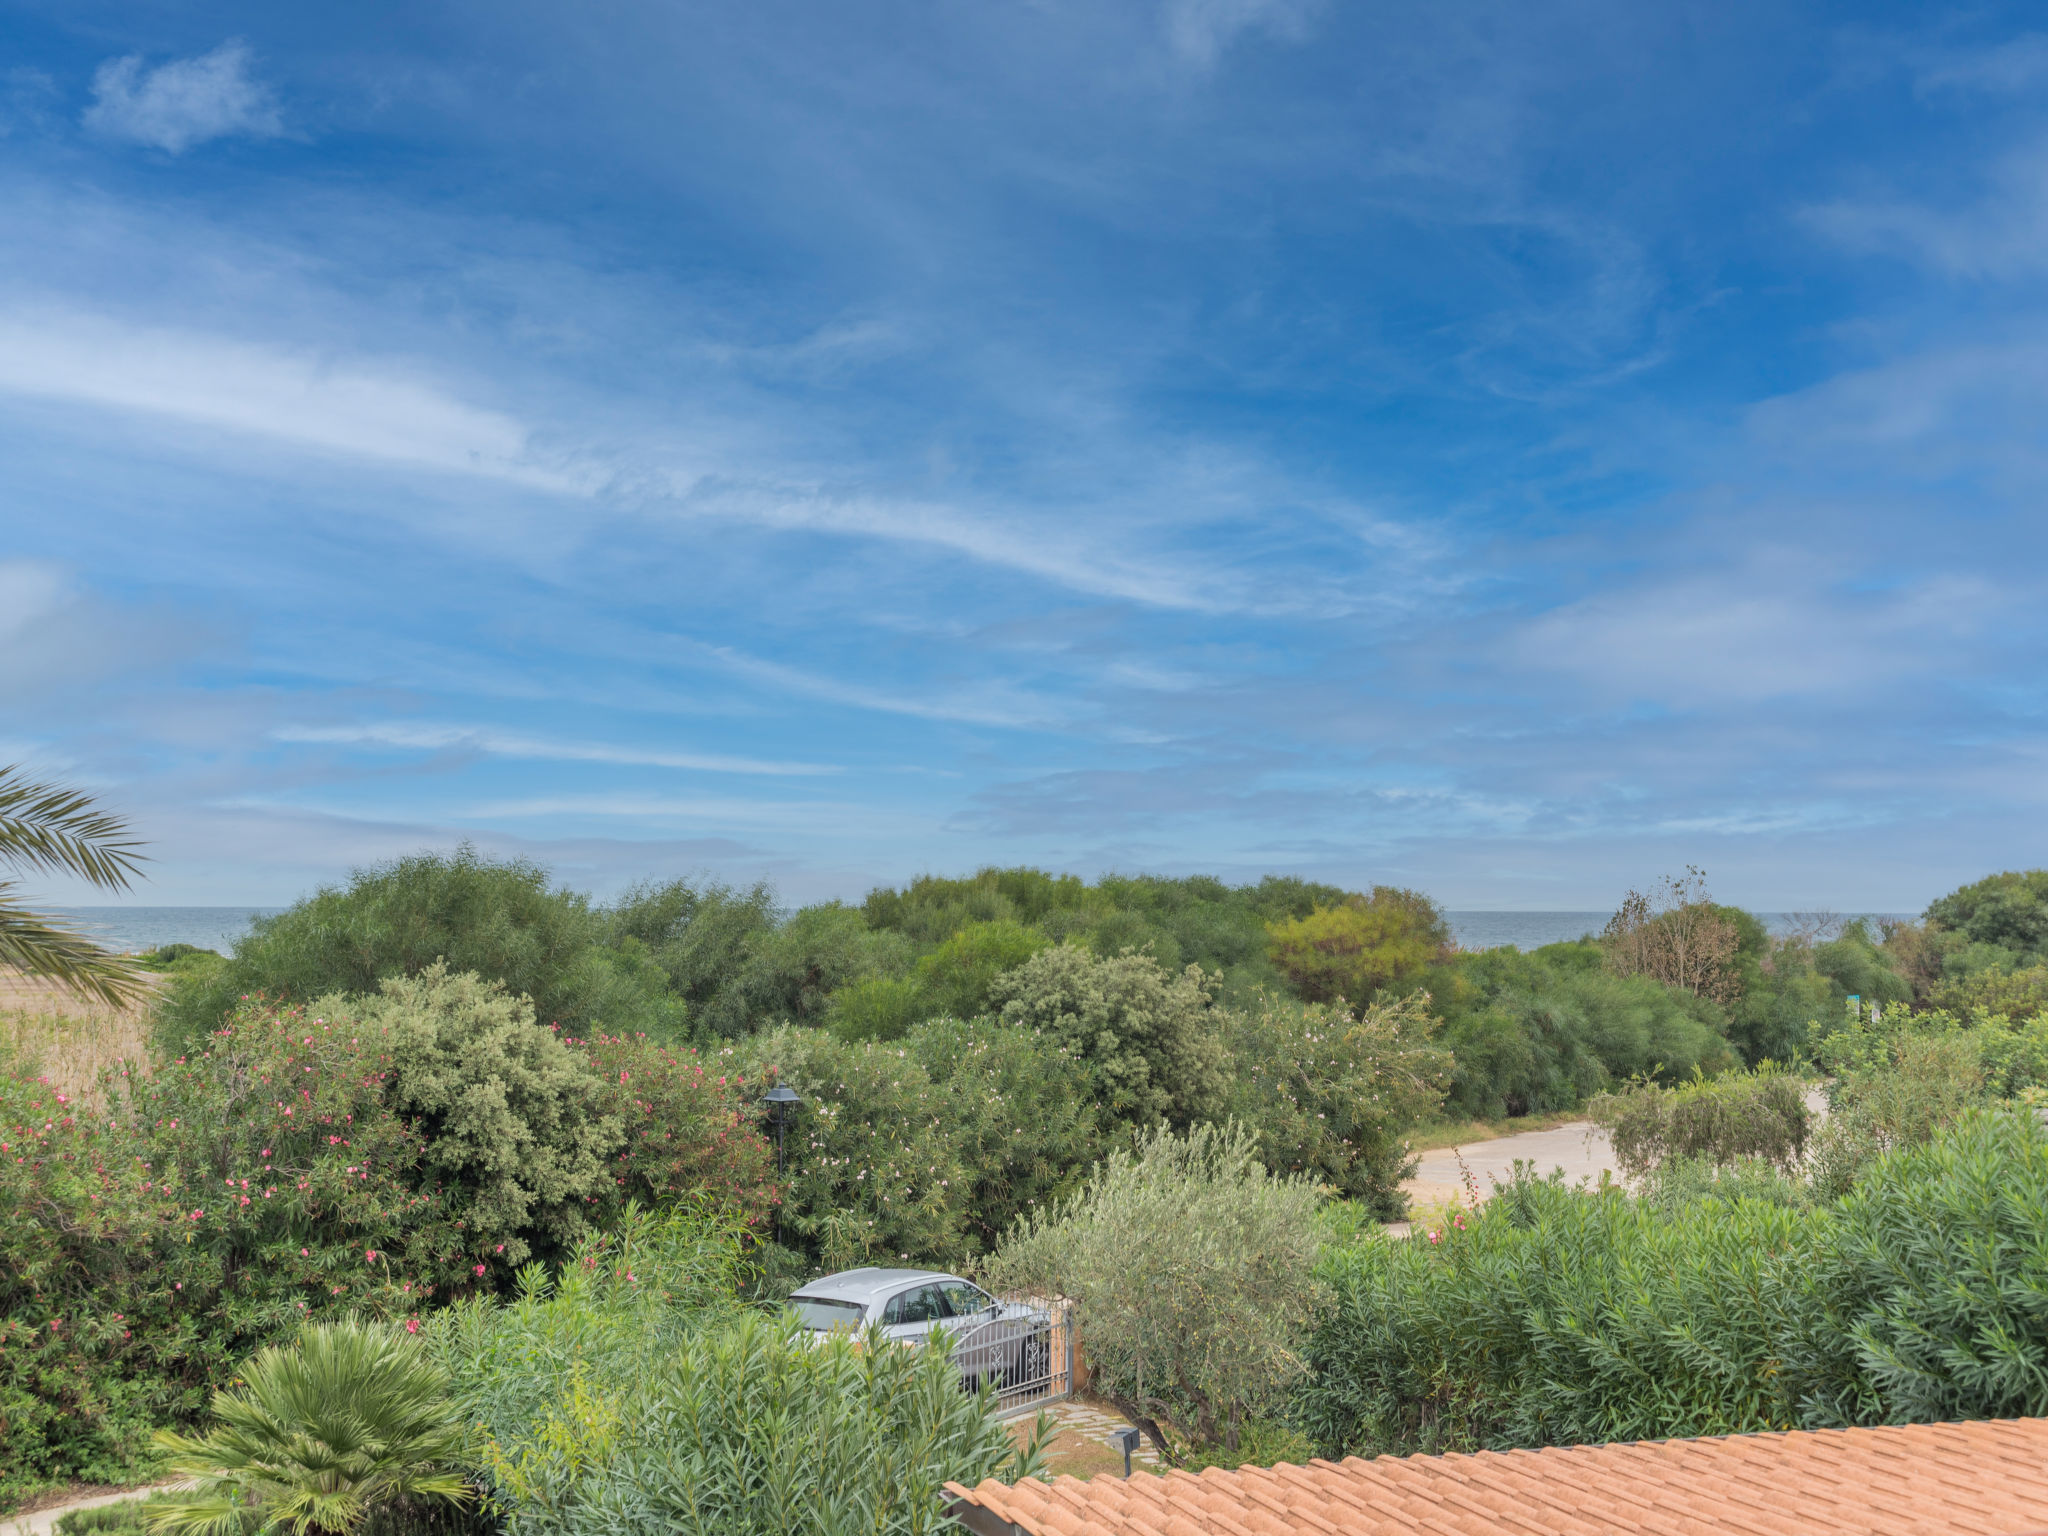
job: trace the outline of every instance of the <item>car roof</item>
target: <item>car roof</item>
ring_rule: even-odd
[[[808,1282],[794,1292],[791,1299],[870,1301],[914,1283],[960,1281],[961,1277],[945,1272],[923,1269],[866,1267],[837,1273]]]

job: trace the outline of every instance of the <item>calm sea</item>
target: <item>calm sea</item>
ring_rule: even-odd
[[[62,910],[106,947],[116,951],[150,950],[171,943],[185,943],[226,952],[247,931],[253,918],[282,910],[274,907],[85,907]],[[1525,950],[1599,933],[1611,914],[1603,911],[1455,911],[1446,913],[1459,945],[1470,950],[1512,945]],[[1763,913],[1758,916],[1776,932],[1793,927],[1792,914]],[[1887,918],[1910,918],[1912,914],[1864,914],[1875,921]]]

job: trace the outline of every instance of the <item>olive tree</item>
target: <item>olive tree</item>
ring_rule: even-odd
[[[1114,1152],[1075,1195],[1019,1222],[985,1270],[991,1284],[1064,1294],[1077,1304],[1095,1386],[1171,1460],[1176,1456],[1168,1431],[1198,1448],[1236,1447],[1245,1417],[1270,1403],[1301,1370],[1299,1350],[1316,1296],[1318,1185],[1303,1176],[1274,1176],[1261,1165],[1252,1132],[1233,1124],[1195,1126],[1182,1138],[1161,1125],[1130,1151]]]

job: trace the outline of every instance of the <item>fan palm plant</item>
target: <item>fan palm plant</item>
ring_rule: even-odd
[[[169,1471],[197,1483],[192,1495],[153,1507],[146,1513],[152,1531],[167,1536],[247,1536],[288,1531],[294,1536],[347,1536],[372,1513],[396,1505],[466,1504],[475,1494],[458,1466],[468,1438],[448,1394],[447,1377],[412,1339],[385,1325],[355,1320],[306,1326],[296,1344],[263,1349],[244,1366],[240,1391],[215,1393],[212,1406],[219,1425],[201,1439],[160,1430],[156,1443],[169,1454]]]
[[[0,767],[0,866],[70,874],[105,890],[126,890],[141,858],[122,818],[97,808],[88,794],[24,777],[17,766]],[[0,963],[117,1007],[137,1000],[146,993],[146,983],[134,965],[101,949],[81,933],[30,909],[15,897],[13,881],[0,881]]]

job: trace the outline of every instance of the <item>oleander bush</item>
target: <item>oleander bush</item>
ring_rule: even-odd
[[[1921,1422],[2048,1412],[2048,1320],[2041,1255],[2048,1250],[2048,1133],[2026,1109],[1967,1110],[1924,1143],[1880,1151],[1841,1200],[1804,1198],[1782,1173],[1758,1162],[1700,1182],[1634,1199],[1621,1189],[1571,1189],[1523,1170],[1484,1207],[1403,1243],[1372,1236],[1326,1249],[1319,1271],[1328,1289],[1304,1348],[1309,1370],[1291,1412],[1323,1455],[1552,1445],[1852,1424]]]
[[[944,1340],[917,1351],[885,1347],[878,1339],[816,1338],[785,1319],[739,1309],[732,1298],[743,1254],[737,1228],[680,1213],[659,1224],[640,1217],[612,1236],[588,1239],[552,1282],[536,1267],[509,1304],[474,1298],[440,1315],[428,1331],[436,1358],[444,1362],[466,1421],[480,1426],[482,1467],[512,1536],[573,1536],[656,1530],[735,1536],[938,1533],[951,1527],[941,1495],[945,1482],[1029,1475],[1038,1467],[1038,1441],[1020,1452],[988,1409],[990,1386],[966,1393]]]
[[[766,1212],[773,1168],[740,1073],[640,1040],[569,1041],[533,1022],[499,990],[432,971],[370,999],[340,1000],[332,1011],[247,1005],[194,1052],[143,1072],[114,1071],[89,1106],[43,1081],[0,1080],[0,1498],[59,1480],[118,1481],[150,1462],[149,1430],[192,1422],[241,1361],[309,1319],[348,1314],[402,1319],[422,1315],[456,1295],[508,1285],[521,1252],[535,1243],[550,1251],[616,1221],[628,1202],[719,1201],[744,1225]],[[582,1184],[543,1183],[581,1158],[592,1172]]]
[[[1436,1043],[1426,994],[1372,1005],[1355,1014],[1333,1005],[1311,1004],[1268,993],[1242,1008],[1218,1012],[1230,1064],[1229,1113],[1255,1135],[1260,1163],[1275,1173],[1305,1175],[1343,1198],[1357,1201],[1382,1220],[1399,1220],[1407,1211],[1400,1184],[1416,1165],[1400,1132],[1439,1111],[1452,1070],[1451,1054]]]

